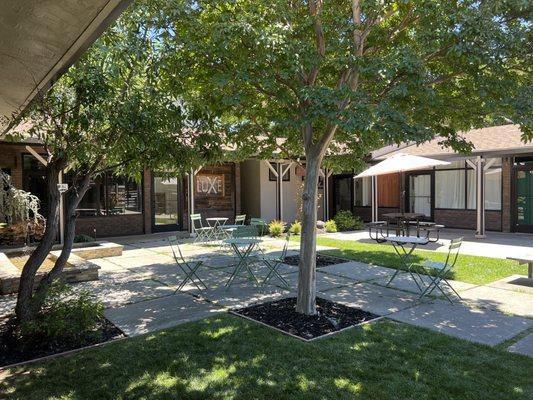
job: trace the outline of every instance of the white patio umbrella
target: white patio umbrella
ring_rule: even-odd
[[[355,178],[372,177],[394,173],[398,173],[407,171],[427,169],[436,166],[449,165],[449,162],[442,161],[424,157],[405,154],[400,153],[392,156],[369,168],[356,176]],[[377,191],[377,184],[374,178],[372,181],[372,221],[378,221]],[[404,199],[404,194],[403,191],[400,195],[402,204]]]
[[[390,157],[371,167],[356,176],[356,178],[368,177],[402,172],[407,171],[425,169],[436,166],[449,165],[449,162],[437,160],[425,157],[404,154],[400,153]]]

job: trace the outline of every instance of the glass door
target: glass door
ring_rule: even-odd
[[[516,186],[515,207],[516,231],[533,232],[533,166],[523,166],[516,169]]]
[[[180,179],[174,177],[170,178],[165,178],[158,176],[154,176],[152,184],[152,224],[154,232],[163,231],[179,230],[182,229],[183,218],[182,183]]]
[[[413,213],[419,213],[424,215],[428,219],[433,219],[433,210],[434,206],[433,201],[434,196],[433,196],[432,173],[412,173],[407,175],[408,179],[408,188],[407,211]]]
[[[351,175],[341,175],[337,176],[333,176],[333,216],[342,210],[352,211],[353,197],[353,188],[352,190],[353,179]]]

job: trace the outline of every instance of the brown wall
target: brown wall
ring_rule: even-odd
[[[370,222],[372,219],[372,214],[371,207],[354,207],[353,213],[358,216],[365,222]],[[400,210],[396,207],[381,207],[379,208],[378,209],[378,217],[380,220],[384,220],[383,214],[397,212]]]
[[[88,217],[78,218],[76,225],[76,234],[85,234],[93,237],[94,231],[92,230],[96,229],[96,237],[120,236],[144,234],[143,219],[143,214],[132,214],[128,215],[120,215],[100,217]]]
[[[445,225],[446,227],[455,228],[470,229],[475,230],[477,226],[477,215],[476,210],[449,210],[435,209],[435,217],[434,219],[436,223]],[[501,223],[501,211],[494,211],[486,210],[486,229],[489,230],[500,231],[502,226]]]
[[[390,174],[386,175],[378,176],[377,182],[378,190],[378,203],[380,207],[387,207],[398,208],[400,201],[400,174]]]

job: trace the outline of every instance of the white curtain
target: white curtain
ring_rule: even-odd
[[[423,214],[427,216],[431,216],[431,175],[416,175],[410,177],[410,193],[411,211],[417,213]]]
[[[464,209],[465,201],[465,170],[441,170],[435,172],[435,208]]]

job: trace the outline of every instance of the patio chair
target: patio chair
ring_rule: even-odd
[[[183,289],[183,288],[189,281],[193,284],[200,290],[207,289],[207,287],[197,273],[198,268],[203,265],[203,261],[199,260],[186,260],[183,255],[180,247],[178,239],[175,237],[169,237],[168,240],[171,247],[174,259],[177,265],[182,271],[186,275],[180,283],[179,283],[177,288],[174,293],[175,293]]]
[[[449,247],[447,256],[444,263],[438,262],[434,262],[427,260],[421,265],[416,266],[425,272],[430,278],[430,282],[419,297],[421,298],[431,294],[436,288],[445,296],[448,301],[453,302],[449,295],[442,289],[447,285],[457,297],[462,300],[461,296],[458,293],[451,285],[447,279],[448,274],[452,271],[456,264],[463,239],[462,237],[451,240]]]
[[[290,235],[291,234],[287,233],[286,238],[283,249],[280,255],[276,256],[274,255],[263,254],[261,257],[261,261],[268,267],[269,271],[262,284],[264,286],[270,282],[273,278],[277,278],[281,282],[284,289],[290,290],[290,286],[286,279],[280,274],[279,269],[284,262],[286,257],[287,252],[290,241]]]
[[[191,222],[192,232],[196,234],[194,241],[195,242],[203,241],[206,242],[212,239],[214,231],[213,227],[204,227],[202,223],[202,219],[201,214],[191,214],[190,217]]]
[[[222,230],[227,234],[227,237],[231,237],[231,232],[232,232],[239,227],[244,226],[244,225],[246,218],[246,214],[241,214],[243,215],[237,215],[235,218],[235,223],[233,224],[228,224],[221,226]]]
[[[265,234],[268,229],[268,225],[267,222],[260,218],[251,218],[250,221],[250,225],[252,226],[256,226],[258,230],[258,235],[260,236],[264,234]]]

